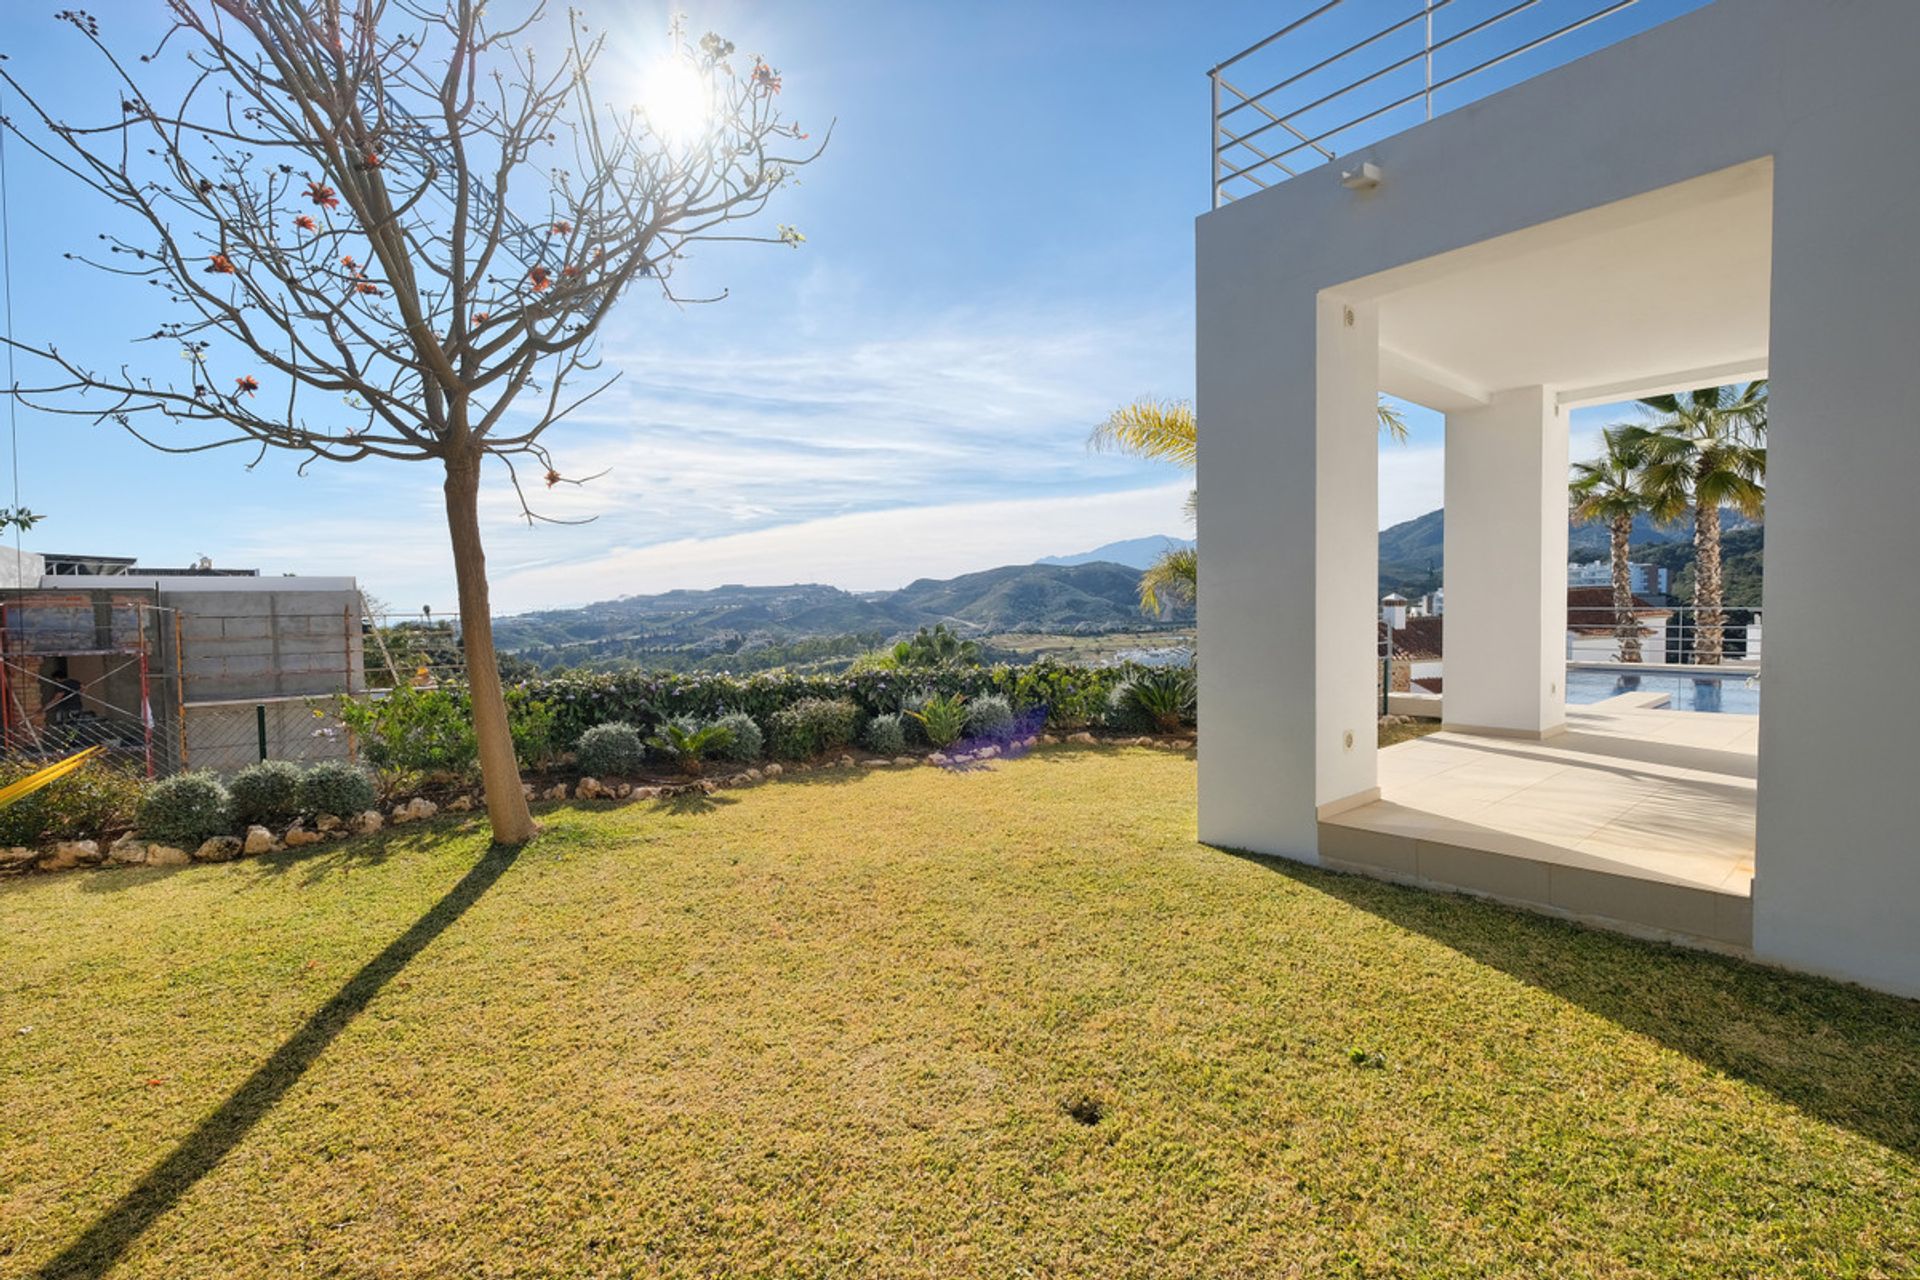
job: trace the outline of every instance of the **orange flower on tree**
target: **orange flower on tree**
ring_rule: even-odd
[[[306,194],[315,205],[331,209],[338,208],[340,201],[335,191],[332,187],[316,181],[310,181]]]
[[[354,283],[354,290],[356,294],[379,296],[383,295],[383,289],[369,281],[361,280]]]
[[[478,327],[488,321],[490,317],[490,313],[485,311],[477,311],[471,316],[470,327]]]
[[[547,268],[537,265],[529,271],[528,280],[535,292],[542,292],[551,287],[552,281],[551,276]]]
[[[249,375],[235,378],[237,390],[235,394],[253,394],[257,392],[260,385],[256,378]]]
[[[549,468],[546,472],[544,478],[548,488],[552,488],[562,481],[563,477],[556,470]]]
[[[763,62],[755,64],[753,72],[753,82],[756,87],[769,94],[779,94],[782,86],[781,78],[773,69]]]
[[[223,253],[217,252],[211,255],[209,264],[204,270],[209,273],[234,274],[236,269],[228,256]]]
[[[582,269],[574,265],[568,265],[562,268],[561,276],[565,279],[574,279],[579,277],[582,273]]]
[[[294,224],[298,230],[310,232],[317,230],[317,224],[310,215],[301,214],[294,218]]]
[[[551,229],[551,235],[555,237],[562,237],[570,235],[574,229],[572,224],[568,221],[560,220],[553,223]]]

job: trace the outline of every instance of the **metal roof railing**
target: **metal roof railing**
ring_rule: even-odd
[[[1215,208],[1335,159],[1341,155],[1634,34],[1711,0],[1397,0],[1324,0],[1279,30],[1212,68],[1211,192]]]

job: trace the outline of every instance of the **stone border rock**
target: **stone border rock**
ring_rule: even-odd
[[[349,816],[319,815],[310,828],[298,819],[279,835],[263,825],[249,826],[243,834],[212,837],[191,851],[141,839],[136,832],[123,833],[103,850],[97,840],[59,841],[49,848],[0,847],[0,875],[114,866],[182,867],[197,862],[216,863],[375,833],[390,824],[396,827],[429,820],[441,813],[470,813],[484,810],[483,796],[462,792],[440,804],[417,795],[397,803],[384,815],[376,809]],[[750,786],[780,778],[834,770],[874,771],[923,765],[958,770],[1017,756],[1035,748],[1060,745],[1155,746],[1178,751],[1192,750],[1194,739],[1150,736],[1099,738],[1087,730],[1063,735],[1043,733],[1000,744],[989,743],[970,748],[890,757],[847,753],[813,762],[770,762],[730,774],[669,783],[643,784],[583,777],[576,783],[557,782],[543,788],[523,782],[527,799],[540,802],[664,800]]]

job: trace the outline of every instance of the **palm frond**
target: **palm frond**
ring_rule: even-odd
[[[1142,610],[1158,614],[1175,604],[1192,603],[1197,600],[1197,550],[1193,548],[1175,548],[1167,551],[1143,573],[1138,587]]]
[[[1093,448],[1124,453],[1150,460],[1173,462],[1188,468],[1194,467],[1197,456],[1197,426],[1193,406],[1185,401],[1160,401],[1144,398],[1122,406],[1092,432],[1089,442]]]
[[[1396,442],[1403,444],[1409,440],[1409,430],[1403,413],[1387,403],[1383,398],[1377,401],[1376,411],[1380,429]]]

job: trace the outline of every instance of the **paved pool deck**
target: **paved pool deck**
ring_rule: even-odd
[[[1380,751],[1380,799],[1320,821],[1321,858],[1329,866],[1427,886],[1463,891],[1626,931],[1740,952],[1750,949],[1758,717],[1659,709],[1660,695],[1642,693],[1567,709],[1567,732],[1542,741],[1444,731]]]

